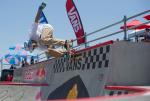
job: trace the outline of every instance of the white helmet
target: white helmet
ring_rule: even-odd
[[[48,37],[53,37],[54,28],[49,24],[39,24],[37,31],[40,35],[41,39]]]

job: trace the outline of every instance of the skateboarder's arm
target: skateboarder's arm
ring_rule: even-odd
[[[39,8],[35,18],[35,23],[38,23],[42,10],[40,8],[39,6]]]
[[[43,2],[40,6],[36,15],[35,19],[35,23],[38,23],[42,10],[46,7],[46,4]]]

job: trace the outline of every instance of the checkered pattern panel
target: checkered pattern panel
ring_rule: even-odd
[[[84,70],[92,69],[101,68],[108,68],[109,64],[109,59],[110,45],[105,46],[101,47],[100,47],[93,49],[88,50],[81,53],[81,60],[78,61],[81,61],[81,68],[79,69]],[[64,57],[57,59],[55,62],[53,68],[54,66],[54,72],[65,72],[63,71],[67,69],[66,68],[69,62],[70,65],[73,61],[73,57],[72,59],[68,58],[62,58]]]
[[[107,68],[109,63],[109,59],[110,45],[108,45],[106,46],[97,48],[86,51],[83,53],[83,60],[82,69],[91,69],[100,68],[104,67]]]

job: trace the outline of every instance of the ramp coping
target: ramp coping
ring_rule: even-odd
[[[36,83],[29,83],[15,82],[0,82],[0,85],[6,85],[19,86],[49,86],[49,85],[45,83],[46,84]]]

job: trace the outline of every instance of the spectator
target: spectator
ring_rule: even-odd
[[[144,41],[149,42],[150,42],[150,29],[146,28],[145,30],[144,37]]]
[[[7,77],[7,81],[12,81],[13,77],[12,75],[8,74]]]
[[[27,62],[27,58],[24,58],[24,65],[27,66],[30,64]]]
[[[15,69],[17,68],[13,65],[11,65],[10,69]]]
[[[30,64],[34,64],[34,58],[35,57],[31,56]]]
[[[23,68],[25,65],[25,63],[23,59],[22,61],[22,64],[21,64]]]
[[[22,65],[21,63],[22,67],[28,66],[29,65],[27,61],[27,60],[26,56],[22,61]]]

